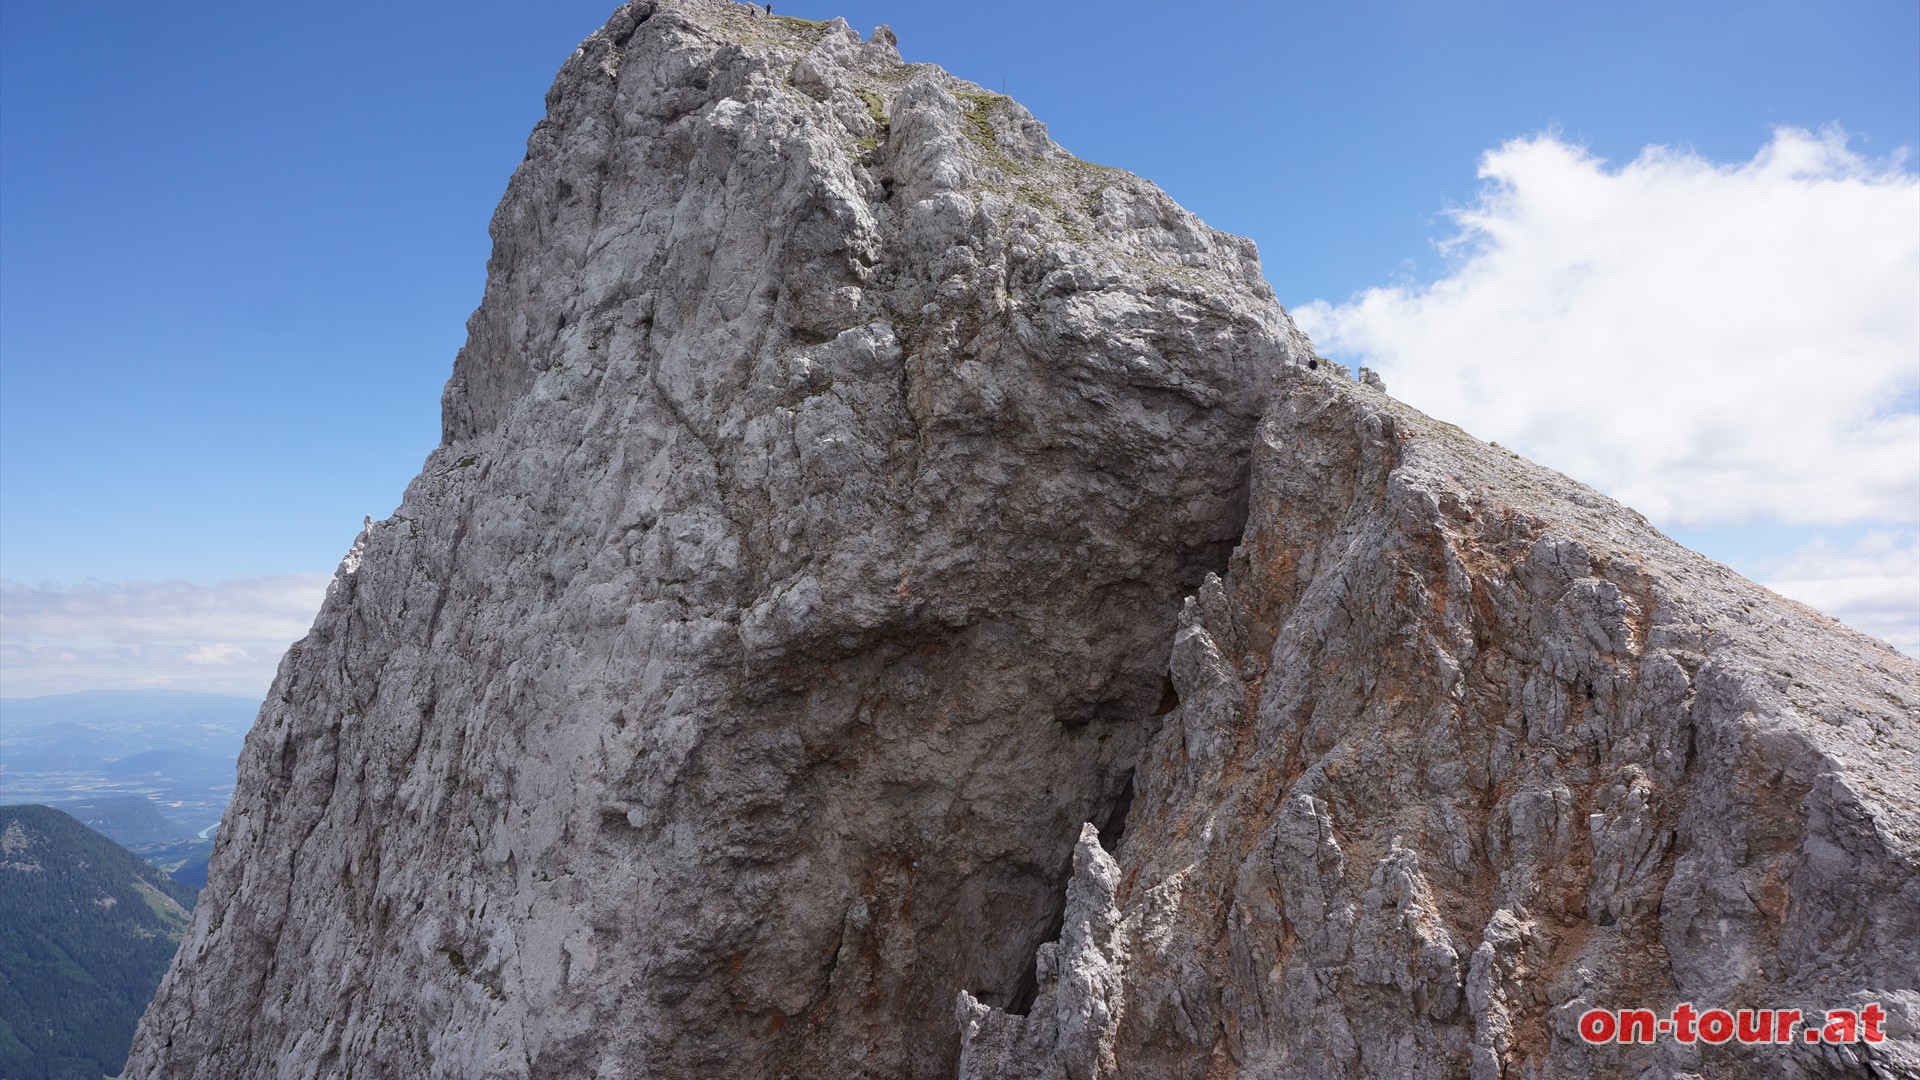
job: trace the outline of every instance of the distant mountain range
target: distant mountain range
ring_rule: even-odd
[[[0,699],[0,805],[35,804],[56,807],[192,885],[203,885],[212,833],[233,791],[237,755],[260,704],[255,698],[159,690],[97,691],[42,697]]]
[[[137,1023],[167,967],[186,926],[198,890],[182,884],[65,813],[43,806],[0,806],[0,1075],[15,1080],[95,1080],[120,1073]]]

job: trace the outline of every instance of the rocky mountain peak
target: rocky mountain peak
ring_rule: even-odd
[[[311,633],[289,652],[254,730],[189,937],[142,1027],[127,1076],[1402,1076],[1432,1069],[1598,1076],[1641,1059],[1568,1042],[1564,1010],[1601,994],[1875,994],[1912,1014],[1913,836],[1915,665],[1678,548],[1601,496],[1423,417],[1315,358],[1262,279],[1252,244],[1210,229],[1141,178],[1073,158],[1016,102],[899,55],[891,33],[788,18],[724,0],[628,3],[566,62],[493,222],[487,285],[444,395],[444,438],[392,518],[370,524],[343,564]]]
[[[540,374],[587,360],[621,324],[644,329],[650,339],[692,348],[688,333],[730,333],[740,357],[698,355],[711,393],[728,392],[751,412],[798,379],[830,377],[808,350],[834,346],[849,332],[910,354],[921,341],[988,330],[1031,335],[1060,331],[1038,317],[1096,316],[1099,296],[1128,282],[1152,282],[1151,302],[1161,310],[1189,304],[1226,325],[1239,348],[1215,370],[1175,371],[1150,334],[1120,325],[1082,343],[1085,360],[1211,405],[1216,394],[1257,399],[1263,370],[1303,346],[1262,280],[1251,242],[1211,230],[1143,179],[1077,159],[1048,140],[1044,126],[1014,101],[925,64],[904,64],[884,27],[865,43],[846,25],[767,15],[752,4],[680,2],[627,4],[567,61],[496,218],[487,292],[445,395],[448,445],[493,430]],[[936,422],[985,406],[964,385],[922,405]],[[779,351],[787,366],[758,370],[759,348]],[[1047,311],[1016,311],[1008,301],[1028,294]],[[529,307],[544,317],[523,324],[497,321]]]

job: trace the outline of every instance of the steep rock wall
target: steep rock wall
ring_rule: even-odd
[[[767,16],[724,0],[627,4],[565,64],[497,215],[486,292],[444,395],[445,437],[393,516],[368,527],[341,568],[312,632],[287,655],[245,751],[202,905],[136,1041],[128,1077],[947,1076],[956,1058],[955,986],[1008,1006],[1030,996],[1033,950],[1057,928],[1076,830],[1117,815],[1132,764],[1167,704],[1165,662],[1181,596],[1224,563],[1244,520],[1250,437],[1278,369],[1309,354],[1262,280],[1251,243],[1210,230],[1139,178],[1072,158],[1019,105],[925,65],[901,64],[890,34]]]
[[[1029,1016],[1013,1016],[962,995],[963,1078],[1339,1078],[1880,1077],[1920,1076],[1920,664],[1672,543],[1626,507],[1335,374],[1292,367],[1257,437],[1251,519],[1226,580],[1209,580],[1184,609],[1170,664],[1181,702],[1146,752],[1118,861],[1083,837],[1062,940],[1042,948],[1040,999]],[[1889,1041],[1875,1046],[1585,1045],[1575,1023],[1589,1007],[1669,1010],[1682,1001],[1709,1008],[1887,1009]]]
[[[898,56],[890,34],[768,16],[723,0],[629,3],[566,63],[495,220],[487,289],[444,395],[444,439],[392,518],[370,525],[344,563],[311,634],[289,653],[254,732],[195,923],[137,1038],[128,1077],[1196,1077],[1908,1076],[1917,1066],[1917,665],[1672,544],[1626,509],[1318,366],[1263,282],[1250,244],[1208,229],[1143,180],[1068,156],[1018,104]],[[1587,1005],[1667,1007],[1679,1001],[1821,1009],[1878,1000],[1894,1015],[1881,1047],[1584,1047],[1570,1025]]]

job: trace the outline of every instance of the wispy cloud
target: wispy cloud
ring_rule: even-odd
[[[86,689],[159,687],[233,693],[263,693],[286,646],[305,634],[321,602],[329,578],[324,575],[294,574],[240,579],[210,584],[183,582],[86,582],[75,586],[33,585],[0,580],[0,689],[9,696],[28,696]]]
[[[1316,300],[1293,313],[1327,353],[1380,368],[1397,397],[1589,482],[1665,523],[1915,521],[1920,511],[1920,178],[1898,163],[1874,163],[1851,151],[1843,133],[1781,129],[1750,163],[1723,165],[1657,146],[1617,169],[1550,134],[1512,141],[1483,157],[1479,201],[1450,215],[1458,230],[1443,246],[1454,260],[1452,272],[1430,284],[1371,289],[1340,305]]]
[[[1756,576],[1772,590],[1827,612],[1856,628],[1883,638],[1911,655],[1920,655],[1920,532],[1875,531],[1844,548],[1819,538],[1789,555],[1760,563]]]

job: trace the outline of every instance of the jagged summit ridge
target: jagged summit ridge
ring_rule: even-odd
[[[447,442],[492,429],[536,376],[592,334],[590,312],[633,299],[633,270],[651,272],[650,307],[638,317],[672,336],[686,319],[702,315],[755,337],[775,328],[817,344],[874,318],[912,325],[997,273],[1002,292],[1020,284],[1061,300],[1132,278],[1166,300],[1210,308],[1273,341],[1300,341],[1260,275],[1252,242],[1210,229],[1145,181],[1119,170],[1084,162],[1049,142],[1043,126],[1014,100],[951,77],[931,64],[903,64],[885,27],[866,43],[840,19],[824,24],[756,13],[750,4],[682,2],[625,6],[568,60],[529,143],[529,162],[552,159],[560,168],[518,170],[496,217],[487,301],[477,313],[445,394]],[[1154,356],[1153,342],[1117,335],[1081,360],[1205,399],[1220,389],[1189,381]],[[683,71],[648,67],[645,49],[666,41],[730,69]],[[524,309],[546,312],[544,323],[508,326],[487,316]],[[744,145],[782,156],[780,177],[758,173],[774,163],[738,153]],[[1275,359],[1271,345],[1240,360],[1250,370]],[[649,219],[671,222],[664,237],[635,225]],[[1050,348],[1020,317],[1010,328]],[[545,243],[561,231],[576,243]]]
[[[1250,521],[1224,580],[1210,578],[1183,610],[1169,665],[1180,701],[1144,753],[1118,862],[1081,843],[1062,940],[1044,960],[1037,1004],[1020,1017],[959,994],[963,1080],[1074,1077],[1504,1078],[1521,1077],[1799,1078],[1920,1076],[1920,988],[1920,663],[1669,541],[1629,508],[1344,378],[1292,367],[1256,438]],[[1650,1044],[1589,1046],[1577,1028],[1587,1009],[1647,1009],[1666,1017],[1683,1001],[1707,1009],[1886,1010],[1888,1040],[1875,1044],[1714,1045],[1665,1036]]]

